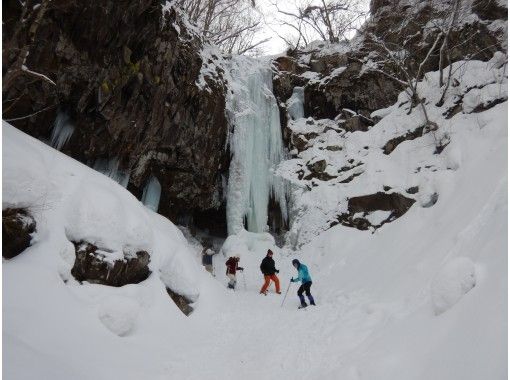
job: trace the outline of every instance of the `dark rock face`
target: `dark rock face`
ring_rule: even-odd
[[[338,216],[338,222],[332,223],[333,226],[339,223],[345,226],[352,227],[362,230],[367,230],[371,228],[375,230],[384,224],[392,221],[404,215],[415,202],[415,200],[404,196],[398,193],[387,194],[379,191],[378,193],[350,198],[348,202],[348,212]],[[390,212],[388,217],[376,224],[372,224],[367,217],[370,213],[375,211],[386,211]]]
[[[401,45],[405,39],[406,48],[410,49],[414,57],[415,64],[419,65],[427,53],[428,49],[432,44],[435,36],[424,33],[423,27],[431,20],[443,17],[441,8],[430,1],[423,1],[415,6],[390,0],[372,1],[371,8],[372,20],[365,26],[364,34],[373,34],[384,39],[385,43]],[[507,10],[497,5],[497,1],[474,0],[471,11],[479,16],[481,20],[471,23],[459,21],[459,27],[452,31],[451,41],[463,41],[457,47],[451,50],[451,58],[452,62],[464,59],[468,54],[471,59],[488,60],[500,47],[496,34],[490,31],[484,20],[506,19]],[[439,57],[437,55],[429,61],[424,71],[438,70]],[[445,0],[440,4],[449,8],[453,4],[454,0]]]
[[[340,74],[335,76],[326,82],[318,81],[310,82],[305,88],[305,116],[312,116],[316,118],[326,118],[333,119],[345,108],[353,110],[357,113],[369,117],[371,112],[378,109],[386,107],[394,103],[401,88],[397,83],[381,74],[373,72],[367,72],[362,75],[360,73],[362,65],[357,59],[349,58],[347,69]]]
[[[361,115],[363,114],[358,114],[353,111],[349,109],[344,108],[341,113],[342,119],[339,120],[339,127],[349,132],[361,131],[365,132],[376,123],[371,118]]]
[[[75,130],[69,142],[62,148],[63,152],[91,166],[98,159],[119,159],[119,169],[131,173],[129,189],[139,195],[151,174],[158,179],[162,188],[160,212],[175,220],[180,214],[219,208],[221,188],[220,174],[228,169],[228,157],[224,147],[228,129],[225,114],[225,87],[221,68],[214,63],[214,55],[204,63],[200,53],[202,43],[200,38],[186,27],[174,9],[163,12],[161,2],[156,0],[127,1],[100,0],[91,3],[76,0],[38,1],[22,2],[9,1],[4,5],[3,64],[3,99],[10,100],[4,108],[3,118],[7,120],[34,114],[30,117],[11,121],[18,128],[37,138],[48,138],[58,111],[67,113]],[[25,47],[29,54],[25,64],[30,69],[50,78],[55,84],[17,69],[20,52]],[[197,85],[203,65],[207,65],[209,74],[202,89]]]
[[[307,164],[308,169],[309,169],[312,173],[317,174],[323,173],[327,166],[327,163],[325,159],[320,159],[322,160],[318,160],[312,163]]]
[[[278,104],[280,112],[280,122],[283,130],[282,137],[287,145],[289,142],[290,136],[289,132],[286,128],[288,121],[286,102],[292,95],[294,87],[304,86],[307,82],[307,80],[299,75],[303,73],[309,69],[299,63],[294,57],[282,56],[277,58],[273,62],[273,69],[275,73],[273,77],[273,92]]]
[[[473,12],[483,20],[493,20],[502,19],[507,20],[507,9],[499,4],[498,0],[474,0],[472,7]]]
[[[412,131],[410,131],[403,135],[394,138],[390,140],[384,145],[383,150],[384,154],[388,155],[389,154],[394,151],[398,145],[405,141],[409,141],[417,138],[423,136],[424,126],[421,126]]]
[[[183,313],[187,316],[191,314],[193,310],[193,307],[189,305],[193,302],[192,301],[183,296],[176,293],[167,287],[166,289],[168,294],[175,303]]]
[[[149,252],[141,251],[132,256],[124,254],[124,259],[111,262],[105,261],[105,250],[86,242],[73,242],[76,253],[76,259],[71,273],[79,282],[86,281],[92,283],[118,287],[128,284],[137,284],[147,279],[151,272],[148,267],[150,260]]]
[[[31,234],[35,232],[36,228],[36,224],[34,220],[27,210],[18,208],[10,208],[2,210],[2,254],[5,259],[10,259],[18,255],[31,245]]]
[[[377,210],[390,211],[394,212],[395,216],[399,217],[406,213],[409,208],[415,203],[415,199],[408,198],[398,193],[387,194],[379,191],[378,193],[356,197],[350,198],[348,204],[348,209],[350,213],[377,211]]]
[[[314,178],[324,181],[327,181],[336,177],[329,174],[325,172],[327,165],[327,163],[325,159],[321,159],[311,163],[307,163],[306,165],[308,169],[310,172],[307,176],[303,176],[305,180],[310,180]]]

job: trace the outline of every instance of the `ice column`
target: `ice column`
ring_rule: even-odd
[[[130,176],[129,171],[125,170],[119,170],[119,161],[117,157],[114,157],[110,159],[97,159],[94,164],[93,169],[109,177],[118,183],[125,188],[126,188],[129,182]]]
[[[287,102],[287,108],[289,116],[292,120],[296,120],[300,118],[304,117],[304,87],[295,87],[291,96]]]
[[[75,128],[70,121],[70,119],[67,113],[60,110],[57,114],[52,131],[50,139],[50,143],[53,148],[60,150],[70,139],[74,132]]]
[[[271,194],[279,204],[283,218],[287,219],[287,205],[286,186],[282,179],[274,175],[275,168],[284,158],[284,153],[278,107],[272,91],[272,74],[268,65],[262,66],[259,62],[242,57],[235,62],[231,73],[234,81],[232,85],[233,95],[229,98],[228,106],[230,113],[231,123],[235,126],[229,137],[229,142],[232,155],[230,166],[227,193],[227,223],[229,235],[237,233],[242,228],[246,219],[248,231],[261,232],[265,230],[268,222],[268,205]]]
[[[152,176],[147,183],[143,191],[142,199],[142,203],[149,208],[155,212],[159,211],[158,210],[161,193],[161,185],[156,177]]]

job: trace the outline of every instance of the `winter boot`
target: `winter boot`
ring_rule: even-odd
[[[229,281],[228,286],[229,289],[234,289],[235,288],[233,283],[230,283]]]
[[[310,305],[316,306],[314,305],[316,305],[314,299],[312,295],[309,295],[308,297]]]

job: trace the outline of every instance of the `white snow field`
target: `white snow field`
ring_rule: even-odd
[[[482,112],[457,114],[447,121],[451,140],[447,154],[433,156],[441,170],[427,178],[440,195],[434,207],[423,208],[418,201],[406,214],[372,233],[338,225],[320,233],[296,251],[276,248],[270,234],[241,231],[227,239],[220,254],[214,255],[215,278],[201,267],[199,255],[173,224],[144,206],[120,185],[3,122],[3,208],[14,206],[29,207],[38,223],[32,246],[17,257],[3,262],[3,373],[5,379],[255,379],[431,380],[507,379],[507,101]],[[86,239],[112,248],[113,256],[124,249],[144,249],[151,253],[151,277],[139,284],[117,288],[76,282],[69,272],[75,258],[71,239]],[[297,284],[293,284],[282,308],[283,295],[275,295],[273,286],[267,296],[257,294],[263,282],[258,266],[268,248],[273,248],[283,292],[296,272],[290,261],[296,257],[309,267],[317,306],[298,311]],[[226,290],[225,256],[239,252],[244,273],[239,274],[237,291]],[[194,300],[194,312],[187,318],[166,294],[165,284]],[[406,161],[405,153],[431,144],[429,137],[403,142],[395,152],[398,161]],[[390,106],[380,125],[390,125],[393,118],[402,125],[403,111]],[[387,170],[398,179],[398,169],[388,160],[374,164],[374,172]],[[506,82],[499,87],[506,93]]]

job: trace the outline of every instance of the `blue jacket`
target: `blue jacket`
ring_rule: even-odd
[[[297,282],[301,281],[302,283],[311,282],[312,280],[309,274],[307,266],[301,263],[299,264],[298,273],[298,277],[292,282]]]

